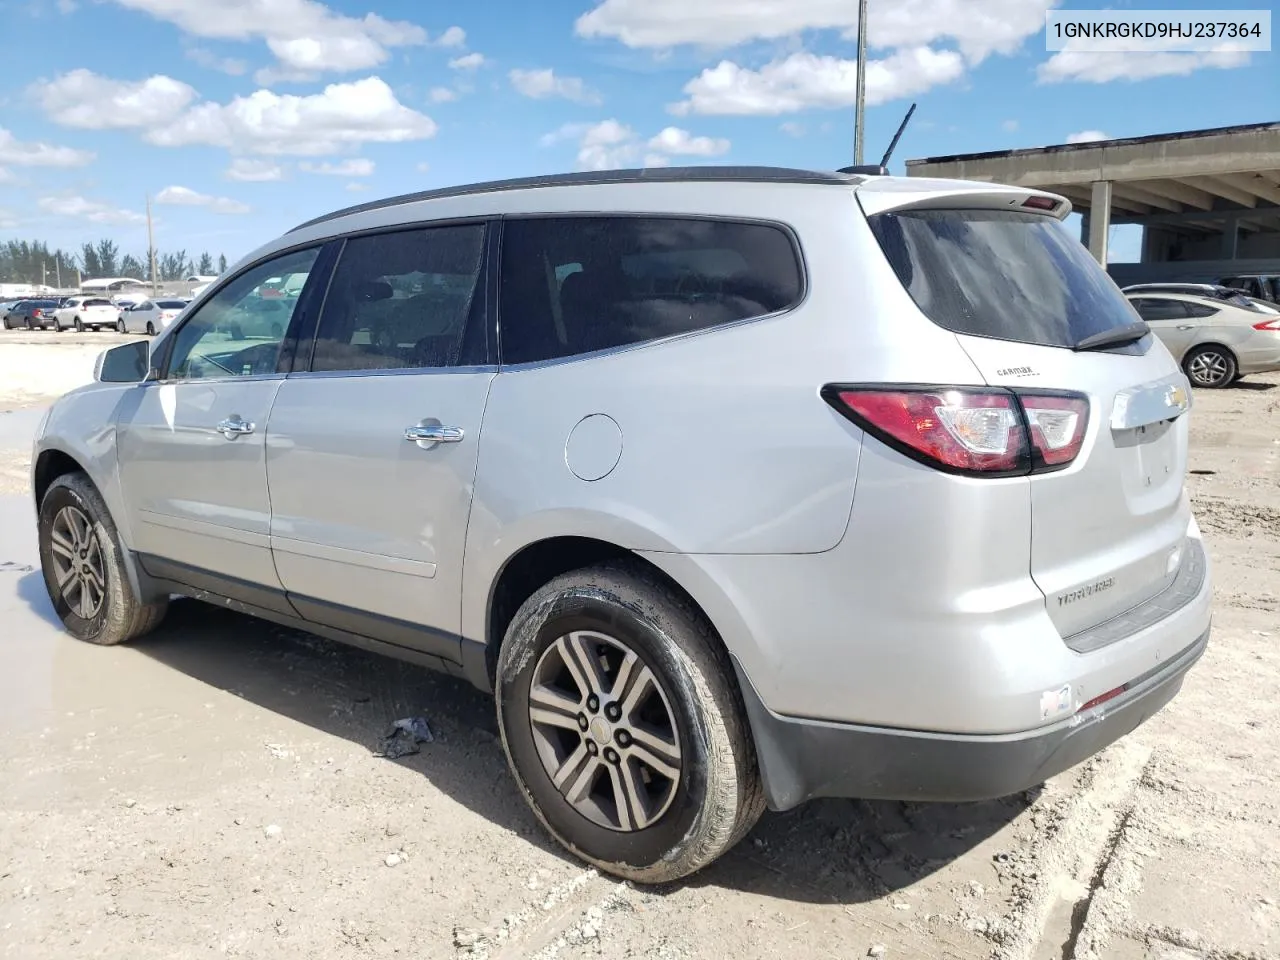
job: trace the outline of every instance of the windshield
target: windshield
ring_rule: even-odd
[[[1042,215],[1000,210],[925,210],[884,213],[868,218],[873,231],[893,269],[920,309],[937,325],[956,333],[1056,347],[1072,347],[1091,336],[1138,322],[1139,318],[1124,296],[1079,241],[1056,220]]]

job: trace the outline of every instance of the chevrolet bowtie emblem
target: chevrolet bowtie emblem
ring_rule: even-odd
[[[1167,394],[1166,399],[1167,405],[1182,410],[1186,410],[1188,405],[1188,396],[1186,390],[1179,386],[1171,386]]]

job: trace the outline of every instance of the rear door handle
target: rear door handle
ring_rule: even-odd
[[[220,422],[215,429],[226,438],[230,440],[243,435],[252,434],[257,426],[252,422],[243,420],[238,415]]]
[[[464,429],[457,427],[435,424],[431,425],[419,425],[407,428],[404,432],[404,439],[409,442],[422,443],[452,443],[461,441],[464,437]]]

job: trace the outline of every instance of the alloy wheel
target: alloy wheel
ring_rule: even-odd
[[[101,610],[106,598],[106,578],[104,554],[93,524],[83,511],[73,506],[65,506],[56,514],[50,530],[51,552],[56,584],[70,610],[84,620],[92,620]]]
[[[1206,386],[1213,386],[1219,384],[1229,374],[1229,365],[1227,359],[1220,352],[1210,350],[1199,353],[1191,361],[1188,368],[1188,373],[1191,379],[1197,383]]]
[[[682,750],[672,705],[655,674],[624,642],[599,632],[584,630],[561,636],[544,651],[533,673],[529,695],[529,719],[537,753],[552,784],[577,812],[599,826],[621,832],[634,832],[651,826],[664,815],[674,799],[681,780]]]

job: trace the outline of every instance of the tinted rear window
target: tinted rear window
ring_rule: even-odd
[[[1137,318],[1125,298],[1084,247],[1061,223],[1045,216],[1011,211],[929,210],[879,214],[869,220],[889,263],[920,309],[937,325],[956,333],[1056,347],[1070,347],[1091,335],[1134,323]]]
[[[511,219],[504,223],[500,309],[502,362],[521,363],[565,357],[687,333],[774,313],[796,304],[803,292],[803,276],[797,251],[788,231],[775,225],[712,220],[630,216]]]
[[[88,299],[82,302],[82,306],[87,307],[108,307],[112,306],[111,302],[106,299]]]
[[[186,305],[186,303],[182,301],[172,300],[167,300],[163,301],[157,301],[156,304],[160,309],[173,309],[182,310]]]

